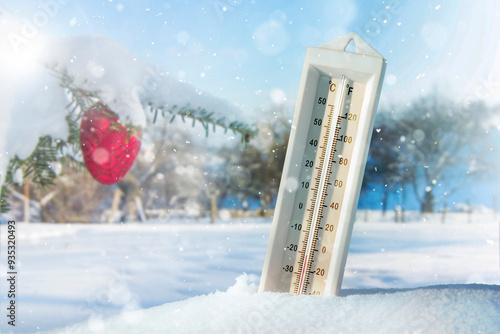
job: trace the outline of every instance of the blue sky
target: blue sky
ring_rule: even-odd
[[[410,1],[398,0],[376,1],[271,1],[249,0],[159,1],[79,1],[73,0],[15,1],[4,1],[5,9],[31,21],[41,11],[49,12],[50,20],[39,30],[50,36],[63,36],[85,34],[105,34],[123,43],[138,55],[164,71],[201,89],[240,105],[246,113],[254,113],[269,106],[271,100],[286,97],[288,112],[292,112],[300,80],[303,62],[307,46],[318,46],[351,31],[355,31],[370,42],[388,61],[387,76],[381,103],[400,98],[411,100],[414,96],[432,89],[453,85],[464,86],[463,81],[467,80],[472,92],[493,73],[497,76],[500,71],[496,62],[500,37],[499,6],[495,0],[467,1]],[[494,94],[486,90],[490,99]]]

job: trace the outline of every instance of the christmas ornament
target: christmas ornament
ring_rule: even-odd
[[[111,110],[104,104],[99,102],[95,104],[84,113],[80,127],[80,144],[85,164],[88,170],[94,179],[103,184],[112,184],[121,180],[131,168],[136,158],[140,148],[142,133],[140,129],[133,127],[127,127],[120,123],[118,115]]]

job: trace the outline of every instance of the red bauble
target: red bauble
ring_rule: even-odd
[[[84,162],[88,170],[95,180],[103,184],[112,184],[121,180],[131,168],[136,158],[140,148],[141,142],[142,130],[133,127],[128,128],[121,124],[117,114],[112,111],[104,104],[97,103],[84,113],[80,127],[80,141]]]

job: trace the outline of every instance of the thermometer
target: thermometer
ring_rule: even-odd
[[[373,126],[375,110],[379,99],[386,62],[384,58],[354,32],[321,46],[308,48],[277,200],[270,238],[259,288],[260,292],[268,291],[312,295],[339,295],[343,275]],[[345,50],[352,42],[355,46],[354,53]]]

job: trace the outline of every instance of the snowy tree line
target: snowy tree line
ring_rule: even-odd
[[[158,123],[149,128],[143,142],[144,149],[129,174],[115,186],[104,186],[94,182],[86,171],[65,165],[55,187],[44,190],[32,187],[30,197],[41,214],[39,219],[43,221],[94,221],[100,219],[101,213],[110,208],[114,192],[119,188],[122,195],[119,206],[121,214],[120,220],[137,219],[134,201],[136,197],[140,198],[146,210],[161,209],[185,213],[194,217],[206,216],[209,212],[211,198],[215,196],[218,209],[256,209],[262,213],[273,208],[279,185],[290,129],[290,121],[283,111],[270,112],[269,119],[257,125],[260,133],[246,145],[242,144],[214,148],[209,139],[204,143],[194,143],[195,131],[187,131],[182,122],[170,124]],[[381,208],[385,211],[390,197],[404,209],[410,196],[419,203],[421,212],[433,212],[436,206],[446,202],[447,198],[462,187],[472,186],[478,178],[487,176],[494,171],[492,156],[489,151],[493,149],[491,136],[498,136],[498,131],[488,128],[486,121],[493,115],[493,110],[482,103],[460,105],[436,95],[430,95],[401,108],[396,106],[378,112],[372,138],[361,196],[366,196],[375,190],[382,197]],[[22,193],[23,189],[18,185],[15,193]]]
[[[496,175],[494,147],[499,135],[498,129],[494,124],[494,109],[480,102],[462,104],[432,93],[407,105],[380,109],[376,118],[362,188],[361,198],[374,189],[381,194],[381,209],[386,211],[390,196],[403,211],[410,202],[408,198],[418,202],[421,212],[434,212],[437,205],[447,205],[448,198],[456,192],[467,187],[473,187],[474,183]],[[258,149],[254,146],[242,152],[239,163],[252,173],[252,185],[244,195],[260,198],[263,207],[274,204],[262,198],[272,199],[276,198],[289,132],[289,123],[284,116],[278,117],[274,114],[274,118],[268,123],[269,131],[273,131],[275,144],[266,150]]]

